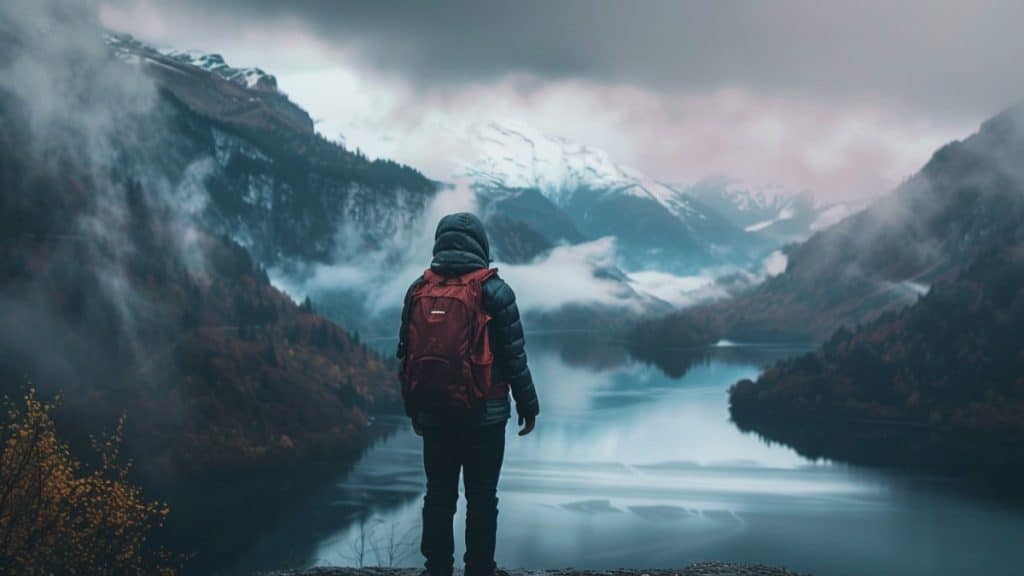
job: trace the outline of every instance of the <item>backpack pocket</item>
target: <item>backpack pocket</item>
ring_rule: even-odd
[[[477,331],[470,356],[470,365],[473,381],[473,389],[476,399],[481,400],[485,398],[493,385],[493,370],[494,358],[490,344],[488,325],[491,320],[489,315],[481,314],[478,324]]]
[[[459,380],[459,375],[447,358],[436,356],[423,356],[416,359],[410,366],[407,385],[409,397],[417,407],[431,409],[447,407],[451,400],[451,383]]]

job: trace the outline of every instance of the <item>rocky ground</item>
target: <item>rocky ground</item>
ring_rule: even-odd
[[[695,564],[678,570],[674,569],[645,570],[641,569],[593,570],[560,569],[556,570],[514,570],[508,571],[509,576],[802,576],[797,573],[783,569],[757,565],[745,565],[712,562]],[[270,573],[263,576],[419,576],[420,569],[374,568],[339,568],[317,568],[305,570],[290,570]]]

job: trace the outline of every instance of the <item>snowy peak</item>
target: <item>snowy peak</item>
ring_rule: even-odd
[[[106,43],[113,49],[114,53],[123,59],[128,60],[159,55],[185,65],[193,66],[211,73],[246,88],[274,93],[278,93],[277,79],[259,68],[236,68],[228,65],[220,54],[210,53],[194,50],[158,50],[142,42],[127,34],[110,34],[105,36]]]
[[[211,72],[247,88],[272,92],[278,92],[277,81],[275,77],[256,67],[244,68],[235,68],[228,65],[220,54],[212,54],[194,50],[184,51],[171,50],[163,52],[166,56],[179,61]]]
[[[720,211],[727,214],[731,211],[735,211],[734,223],[741,226],[746,232],[764,232],[777,228],[784,223],[793,224],[792,220],[801,218],[815,209],[815,198],[807,192],[794,192],[781,186],[767,185],[752,185],[737,179],[709,180],[697,185],[691,193],[698,197],[704,197],[701,191],[702,185],[707,193],[719,195],[718,202],[723,202],[727,207],[719,206]],[[806,224],[800,223],[800,235],[807,229]],[[705,198],[714,205],[715,201]]]
[[[465,168],[465,173],[481,184],[510,188],[536,188],[555,201],[579,188],[599,189],[620,186],[628,179],[623,170],[611,161],[607,153],[557,137],[540,134],[524,126],[513,126],[491,123],[477,130],[478,157]]]
[[[685,190],[698,199],[726,204],[733,210],[741,213],[758,214],[780,213],[787,210],[791,210],[796,206],[817,207],[817,201],[809,192],[792,190],[778,185],[754,185],[740,179],[726,178],[709,178],[700,181]]]
[[[486,187],[501,188],[535,188],[557,205],[566,206],[579,193],[644,197],[654,200],[677,216],[695,212],[685,196],[676,190],[644,175],[615,163],[605,151],[557,137],[543,134],[527,126],[491,123],[477,129],[474,135],[477,142],[475,148],[476,158],[464,165],[463,174],[476,184]]]
[[[738,179],[710,178],[701,181],[685,189],[686,193],[712,208],[748,233],[758,233],[776,237],[782,241],[788,242],[806,239],[815,231],[827,227],[864,207],[858,203],[823,203],[807,191],[795,191],[779,186],[752,185]]]
[[[160,51],[126,34],[107,33],[104,38],[113,55],[128,64],[140,66],[156,80],[160,86],[194,111],[206,116],[219,119],[229,124],[278,134],[281,130],[307,135],[314,133],[314,124],[307,112],[289,100],[287,96],[278,90],[276,79],[258,68],[234,68],[228,65],[220,55],[191,51]]]
[[[539,132],[528,127],[491,123],[472,131],[474,160],[465,164],[461,175],[467,177],[484,199],[509,211],[508,203],[530,191],[567,217],[582,236],[591,239],[613,237],[621,266],[631,270],[655,269],[692,272],[706,266],[732,262],[744,262],[759,249],[755,238],[716,213],[714,209],[676,188],[617,163],[603,150]]]

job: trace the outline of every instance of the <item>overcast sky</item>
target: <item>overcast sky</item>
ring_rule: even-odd
[[[439,179],[448,179],[473,157],[475,127],[492,121],[522,124],[608,151],[619,162],[669,182],[691,182],[707,176],[726,176],[757,184],[809,190],[829,199],[881,193],[915,171],[938,145],[973,131],[981,121],[1023,97],[1024,2],[614,2],[608,1],[450,2],[356,2],[241,0],[106,0],[99,5],[102,23],[162,46],[220,52],[235,66],[259,66],[278,76],[280,87],[316,117],[320,131],[371,154],[406,162]]]

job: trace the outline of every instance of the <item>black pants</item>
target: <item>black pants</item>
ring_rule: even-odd
[[[463,475],[467,503],[466,526],[466,552],[464,558],[467,576],[491,575],[495,568],[494,560],[497,520],[497,485],[504,454],[505,423],[499,425],[440,428],[425,428],[423,432],[424,450],[424,465],[427,478],[427,489],[423,510],[423,527],[421,550],[426,560],[426,567],[432,576],[444,576],[452,573],[454,561],[453,519],[458,498],[458,485],[460,468]]]

